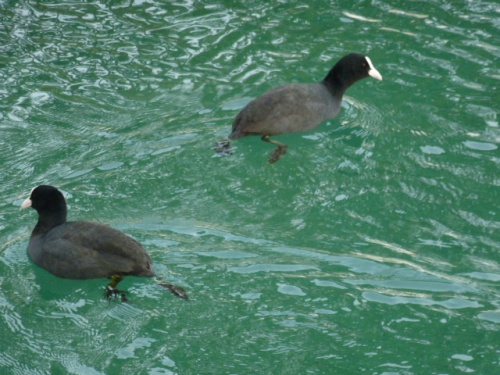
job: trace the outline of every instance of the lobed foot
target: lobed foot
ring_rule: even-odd
[[[286,152],[288,147],[285,145],[280,145],[270,154],[269,159],[269,163],[272,164],[278,161]]]
[[[215,150],[216,154],[215,156],[223,157],[226,156],[231,155],[234,153],[234,149],[231,145],[229,140],[225,140],[214,143],[213,148]]]
[[[120,296],[122,302],[126,302],[128,301],[125,294],[127,292],[117,289],[117,285],[123,280],[123,275],[113,275],[110,277],[112,281],[106,286],[105,293],[106,298],[109,300],[118,296]]]
[[[121,290],[118,290],[117,288],[107,285],[105,291],[105,297],[109,300],[110,300],[118,296],[120,296],[121,301],[123,302],[127,302],[128,300],[126,296],[126,292]]]
[[[167,282],[159,278],[158,277],[157,281],[159,285],[168,290],[173,294],[178,297],[184,299],[188,301],[189,299],[187,293],[183,288]]]

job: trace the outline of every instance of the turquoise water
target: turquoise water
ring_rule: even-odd
[[[0,1],[0,237],[0,374],[500,374],[499,142],[500,12],[496,1],[342,1],[338,2],[196,1],[163,2],[154,0],[111,2]],[[52,184],[66,192],[70,219],[102,221],[138,239],[149,251],[160,276],[186,288],[192,300],[189,304],[163,291],[152,280],[129,277],[122,284],[129,292],[129,303],[103,300],[104,280],[73,281],[56,278],[32,264],[25,252],[37,213],[18,209],[34,185]],[[215,156],[212,145],[228,136],[233,118],[248,101],[271,88],[285,83],[319,81],[339,58],[350,51],[366,53],[385,80],[364,79],[348,90],[340,116],[309,132],[276,137],[290,148],[277,164],[266,163],[271,146],[252,137],[233,142],[235,154],[223,158]]]

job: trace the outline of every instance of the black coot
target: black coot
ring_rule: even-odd
[[[77,221],[67,221],[67,208],[65,199],[61,192],[53,186],[41,185],[32,190],[30,197],[23,202],[21,208],[33,207],[38,213],[39,218],[30,238],[28,251],[34,263],[59,277],[73,279],[112,278],[105,291],[108,297],[119,294],[126,300],[124,293],[116,288],[117,284],[126,276],[131,275],[135,276],[150,277],[156,276],[149,256],[140,243],[123,233],[106,225],[91,222]],[[186,292],[181,288],[157,278],[158,283],[181,298],[188,299]]]
[[[369,76],[382,81],[382,76],[374,67],[370,59],[362,54],[352,53],[340,59],[321,82],[308,84],[290,84],[275,88],[263,94],[246,105],[235,118],[229,139],[237,139],[251,135],[261,135],[263,141],[274,143],[277,147],[269,158],[269,163],[275,163],[286,151],[287,145],[270,139],[271,136],[287,133],[310,130],[325,121],[334,117],[339,113],[344,92],[357,81]]]

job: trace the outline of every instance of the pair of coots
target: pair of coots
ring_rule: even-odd
[[[59,277],[74,279],[111,278],[106,290],[107,296],[121,295],[123,300],[127,300],[124,293],[116,288],[124,276],[128,275],[149,277],[155,276],[150,257],[138,242],[125,234],[105,225],[89,222],[76,221],[68,222],[66,202],[61,192],[53,186],[41,185],[33,190],[29,198],[24,201],[22,208],[32,207],[38,212],[39,218],[30,238],[29,253],[34,263]],[[269,138],[275,135],[312,129],[328,119],[335,117],[340,111],[342,98],[347,88],[359,80],[369,76],[382,81],[382,76],[374,67],[370,59],[360,54],[353,53],[343,57],[330,71],[322,82],[310,84],[291,84],[272,89],[249,103],[237,116],[233,124],[230,139],[236,139],[251,135],[260,135],[264,141],[274,143],[277,147],[268,160],[275,163],[286,151],[287,146]],[[160,284],[176,295],[187,300],[188,296],[183,289],[161,280]]]

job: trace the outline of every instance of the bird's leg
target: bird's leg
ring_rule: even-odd
[[[284,144],[274,140],[271,140],[269,135],[265,135],[261,137],[261,140],[266,142],[271,143],[277,146],[277,148],[270,154],[269,159],[269,163],[271,164],[276,162],[286,153],[288,146]]]
[[[127,299],[125,295],[126,292],[117,289],[117,285],[124,279],[123,275],[116,274],[110,276],[111,280],[111,281],[106,287],[105,294],[108,299],[118,296],[116,295],[120,295],[122,302],[127,302]]]

